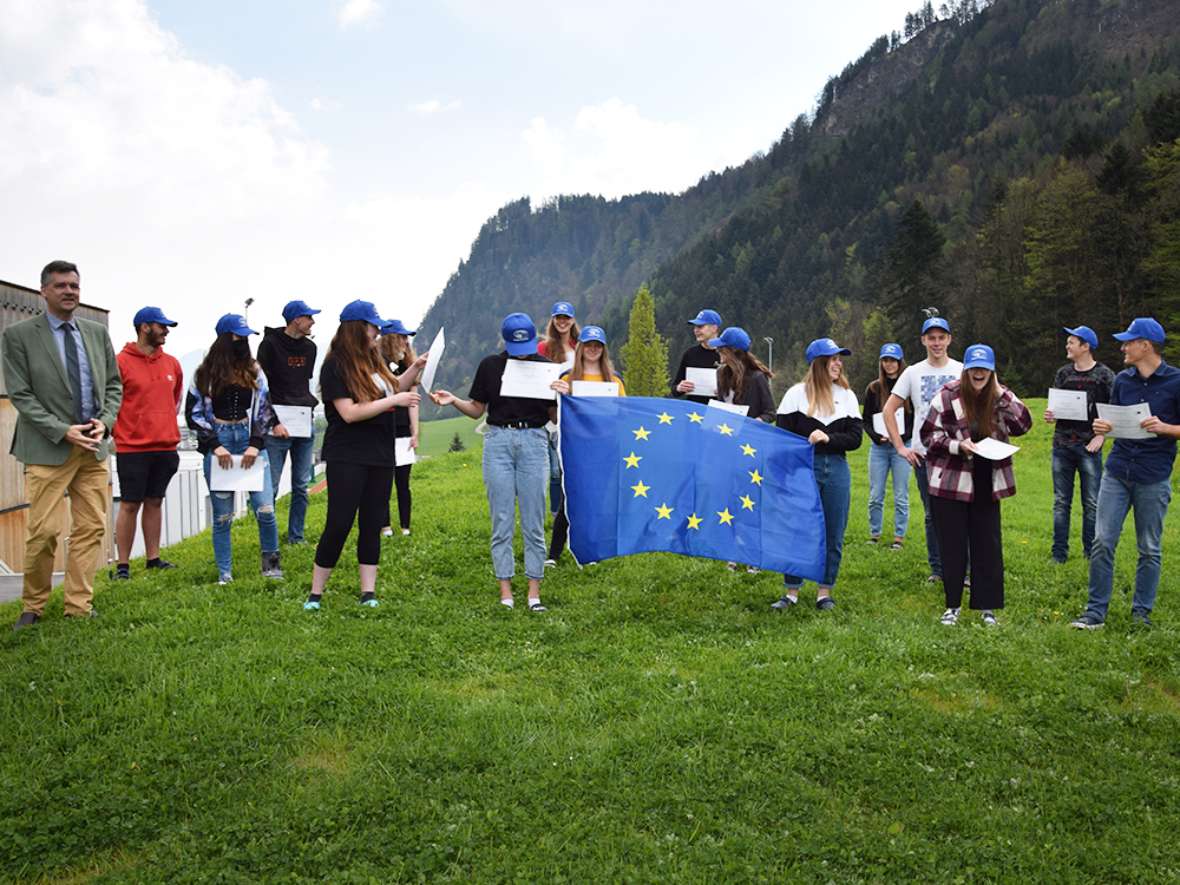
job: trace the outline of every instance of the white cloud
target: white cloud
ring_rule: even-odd
[[[342,29],[374,20],[381,13],[381,5],[375,0],[347,0],[339,9],[337,17],[338,26]]]
[[[410,111],[419,115],[426,116],[458,110],[463,106],[460,100],[453,100],[445,103],[437,99],[430,99],[428,100],[411,104],[408,108]]]
[[[274,324],[285,301],[298,296],[323,308],[327,330],[340,306],[355,297],[371,297],[388,313],[415,323],[469,248],[482,222],[511,195],[458,181],[449,194],[425,195],[380,192],[360,204],[339,192],[326,148],[304,133],[265,81],[244,79],[229,69],[195,60],[150,17],[143,0],[114,0],[104,4],[10,3],[0,30],[0,57],[6,61],[0,85],[0,119],[18,121],[0,141],[0,278],[35,285],[41,265],[56,257],[76,261],[82,270],[84,300],[111,309],[111,330],[117,346],[130,335],[130,316],[144,304],[160,304],[181,323],[170,338],[170,350],[181,354],[208,345],[216,317],[252,297],[251,320]]]
[[[696,148],[700,136],[693,127],[681,123],[652,120],[643,117],[638,108],[616,97],[601,103],[582,107],[566,125],[553,125],[544,117],[534,117],[521,136],[540,174],[533,195],[541,198],[561,193],[592,193],[610,197],[647,190],[678,192],[692,185],[709,166]]]

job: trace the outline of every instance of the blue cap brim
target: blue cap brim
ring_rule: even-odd
[[[523,356],[537,354],[537,339],[535,335],[533,338],[525,342],[505,342],[505,346],[506,350],[510,356]]]

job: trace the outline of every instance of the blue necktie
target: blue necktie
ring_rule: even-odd
[[[77,346],[72,325],[68,323],[61,326],[64,336],[65,346],[64,346],[67,375],[69,380],[74,407],[75,423],[83,423],[81,380],[80,366],[77,351]]]

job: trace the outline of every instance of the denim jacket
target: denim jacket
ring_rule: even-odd
[[[195,380],[187,392],[185,408],[186,425],[198,434],[198,451],[204,454],[212,451],[220,445],[214,420],[212,398],[202,394],[196,389]],[[257,387],[252,396],[248,413],[250,425],[249,445],[259,450],[263,449],[265,436],[277,422],[270,400],[267,380],[264,372],[260,368],[255,375]]]

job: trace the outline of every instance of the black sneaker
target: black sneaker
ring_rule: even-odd
[[[13,629],[15,632],[35,624],[40,620],[40,616],[32,612],[23,612],[15,623]]]
[[[1133,625],[1148,628],[1154,627],[1148,612],[1140,610],[1136,610],[1132,612],[1132,621]]]
[[[117,564],[116,569],[110,573],[110,577],[114,580],[130,580],[131,576],[130,571],[129,564]]]
[[[175,563],[162,559],[158,558],[154,560],[150,560],[145,563],[145,568],[150,569],[159,569],[166,570],[179,568]]]

